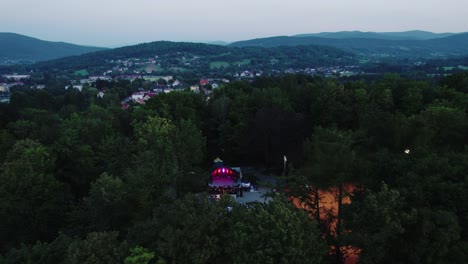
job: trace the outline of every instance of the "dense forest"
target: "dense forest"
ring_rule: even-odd
[[[296,75],[258,78],[251,82],[232,82],[214,90],[209,98],[188,91],[158,94],[143,105],[123,110],[119,102],[138,88],[139,84],[127,81],[102,82],[94,88],[64,90],[61,80],[43,90],[18,89],[12,93],[10,104],[0,104],[0,263],[325,263],[341,263],[353,252],[359,255],[359,263],[466,263],[468,248],[468,147],[468,73],[459,73],[437,81],[407,79],[394,74],[372,79],[351,81]],[[226,196],[216,203],[208,199],[207,186],[212,159],[222,157],[227,164],[262,168],[283,179],[272,202],[243,205]],[[338,215],[320,209],[321,192],[331,190],[338,200]],[[282,176],[284,154],[289,158],[286,173]],[[106,96],[97,98],[97,91],[106,89]]]

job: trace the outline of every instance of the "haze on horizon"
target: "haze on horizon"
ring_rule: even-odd
[[[183,41],[235,41],[263,37],[309,33],[355,30],[381,32],[416,30],[423,30],[435,32],[461,32],[468,31],[468,0],[396,0],[392,1],[376,0],[334,0],[324,1],[296,0],[284,1],[276,0],[238,1],[200,0],[196,1],[180,0],[48,0],[1,0],[0,7],[2,14],[0,18],[0,32],[12,32],[52,41],[62,41],[78,44],[108,47],[113,47],[160,40]]]

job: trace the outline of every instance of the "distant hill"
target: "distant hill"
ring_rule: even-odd
[[[438,38],[442,38],[454,35],[457,35],[454,33],[435,33],[426,31],[414,30],[413,31],[395,32],[373,32],[351,31],[330,32],[326,32],[307,34],[302,34],[291,36],[294,37],[315,37],[328,38],[341,39],[358,38],[375,39],[398,40],[425,40]]]
[[[445,37],[422,40],[399,40],[372,38],[344,38],[344,35],[351,35],[342,33],[343,38],[329,38],[312,36],[296,37],[282,36],[266,38],[262,38],[236,42],[228,45],[232,47],[247,47],[251,46],[270,47],[287,46],[310,45],[315,45],[330,46],[361,55],[376,57],[415,58],[444,57],[466,55],[468,54],[468,33],[463,33],[452,35]],[[339,32],[334,35],[338,37]],[[367,36],[373,35],[370,32]],[[363,35],[359,33],[355,35]]]
[[[69,56],[77,55],[97,51],[104,50],[104,48],[92,47],[76,45],[62,42],[51,42],[13,33],[0,33],[0,64],[34,63],[33,62],[49,60]]]
[[[99,74],[120,62],[128,59],[151,59],[155,61],[158,74],[170,74],[176,72],[199,74],[208,74],[212,71],[221,71],[225,73],[234,73],[245,70],[282,70],[292,68],[302,68],[322,66],[353,65],[357,63],[354,54],[332,47],[316,46],[312,45],[304,46],[278,47],[269,48],[257,47],[249,47],[241,48],[198,43],[158,41],[153,42],[107,50],[42,62],[31,65],[32,69],[38,69],[44,71],[67,72],[85,69],[90,73]]]
[[[207,44],[214,45],[218,45],[225,46],[230,44],[230,42],[220,41],[212,41],[210,42],[205,43]]]

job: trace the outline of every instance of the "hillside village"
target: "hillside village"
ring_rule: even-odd
[[[224,61],[212,61],[208,56],[195,56],[183,51],[160,56],[156,55],[149,57],[106,60],[98,67],[89,67],[89,69],[80,69],[72,71],[62,77],[69,81],[65,89],[72,87],[82,92],[86,87],[96,87],[96,82],[101,81],[111,82],[128,81],[132,83],[137,80],[147,84],[146,87],[138,87],[136,91],[122,99],[122,108],[127,108],[133,104],[145,104],[145,101],[159,93],[188,90],[208,96],[215,89],[233,80],[252,80],[257,77],[287,74],[302,74],[328,77],[351,76],[361,73],[358,65],[338,66],[308,67],[303,68],[297,67],[285,67],[275,59],[271,59],[267,65],[248,59],[231,63]],[[25,87],[35,89],[43,89],[48,87],[41,78],[34,78],[28,74],[8,73],[2,75],[0,81],[0,102],[9,103],[11,87]],[[96,96],[102,99],[106,94],[107,90],[100,90]]]

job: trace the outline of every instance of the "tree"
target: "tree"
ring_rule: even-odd
[[[99,232],[113,230],[120,230],[124,231],[128,228],[131,217],[132,210],[129,204],[128,186],[119,178],[103,173],[96,181],[92,183],[88,196],[83,199],[83,203],[77,209],[74,213],[72,228],[79,229],[83,229],[87,232]]]
[[[51,239],[56,236],[58,229],[63,225],[64,219],[64,214],[67,210],[68,206],[66,200],[67,194],[63,185],[55,179],[52,173],[54,169],[54,158],[46,147],[35,141],[27,139],[17,142],[8,154],[7,158],[2,167],[0,174],[0,198],[0,216],[1,220],[0,236],[2,241],[3,249],[21,243],[27,243],[39,240],[46,240]]]
[[[255,204],[251,209],[237,208],[233,210],[247,210],[242,214],[238,215],[235,221],[232,235],[228,249],[234,259],[233,263],[243,263],[251,261],[257,263],[321,263],[328,252],[325,245],[319,234],[315,221],[311,220],[306,212],[296,208],[291,204],[281,198],[277,198],[265,206],[260,204]]]
[[[431,106],[422,112],[419,121],[422,137],[428,141],[424,143],[433,145],[440,148],[445,148],[448,146],[452,148],[460,147],[461,143],[466,143],[465,137],[468,125],[465,111],[455,108],[443,106]]]
[[[124,263],[125,264],[149,264],[151,260],[155,257],[155,254],[147,249],[138,246],[131,249],[130,250],[131,255],[125,258]]]
[[[354,174],[357,158],[353,138],[353,133],[349,131],[341,131],[333,128],[331,129],[317,127],[312,138],[305,142],[306,161],[304,167],[304,172],[314,189],[315,199],[315,208],[317,221],[321,220],[319,204],[320,197],[319,194],[319,189],[323,189],[336,188],[337,202],[337,206],[336,217],[336,225],[335,230],[331,232],[334,242],[333,242],[338,263],[342,261],[341,246],[340,236],[342,232],[342,205],[344,194],[344,185],[353,181]],[[304,189],[307,193],[303,195],[311,195],[309,189]]]
[[[76,241],[68,247],[66,259],[64,263],[69,264],[99,264],[118,263],[122,263],[127,253],[126,242],[121,243],[118,239],[118,232],[96,232],[88,234],[85,240]]]
[[[175,202],[173,209],[169,213],[165,227],[160,234],[158,246],[162,256],[170,262],[175,263],[221,263],[219,262],[229,263],[230,256],[224,255],[230,237],[230,230],[226,223],[228,219],[227,213],[223,207],[218,204],[213,204],[205,197],[200,197],[189,195]]]
[[[350,240],[351,244],[360,249],[359,260],[360,263],[381,263],[392,254],[389,244],[396,242],[404,232],[403,222],[408,221],[411,217],[411,210],[409,212],[404,212],[404,202],[398,191],[389,189],[385,183],[382,183],[379,192],[374,192],[368,191],[363,200],[356,199],[352,199],[352,203],[345,208],[345,214],[349,214],[346,224],[348,230],[352,230],[351,233],[346,234],[345,237]],[[357,193],[356,198],[360,198],[359,193]]]
[[[183,120],[175,124],[169,119],[156,116],[154,117],[149,117],[147,121],[136,124],[135,129],[136,143],[138,148],[142,150],[137,155],[135,163],[127,175],[133,199],[147,215],[152,214],[145,210],[151,210],[161,204],[172,201],[179,196],[180,182],[189,177],[199,176],[194,167],[204,159],[205,140],[200,131],[193,125],[192,121],[187,120]]]
[[[298,209],[288,202],[280,198],[271,201],[268,205],[254,204],[247,208],[236,203],[226,196],[216,203],[212,203],[205,197],[194,196],[190,195],[176,202],[165,218],[165,228],[160,232],[159,253],[170,262],[179,263],[244,263],[250,261],[257,263],[320,263],[328,252],[315,224],[304,211]]]
[[[0,255],[0,263],[9,264],[23,263],[32,264],[64,263],[69,245],[75,240],[63,234],[59,234],[59,236],[53,241],[49,243],[37,241],[35,244],[23,244],[18,248],[14,248],[10,250],[5,254],[3,258]]]

